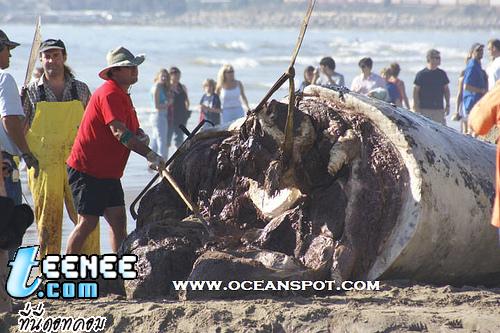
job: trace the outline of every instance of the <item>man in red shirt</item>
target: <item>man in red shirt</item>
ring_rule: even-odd
[[[165,160],[147,146],[149,139],[140,127],[135,110],[128,92],[129,87],[138,81],[138,67],[144,60],[144,56],[135,56],[127,49],[120,47],[109,52],[107,56],[108,65],[98,75],[106,81],[93,94],[88,104],[70,155],[67,161],[69,181],[78,214],[78,223],[68,238],[67,254],[78,254],[86,238],[96,228],[100,216],[104,216],[111,228],[111,242],[112,248],[115,253],[126,236],[126,215],[123,190],[120,181],[131,150],[147,158],[151,167],[161,171],[165,166]]]

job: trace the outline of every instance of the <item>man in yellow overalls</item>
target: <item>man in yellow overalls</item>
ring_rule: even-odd
[[[39,175],[36,176],[31,168],[28,173],[28,183],[33,196],[40,248],[40,257],[50,254],[61,254],[63,210],[64,203],[72,221],[76,224],[77,216],[68,182],[65,162],[69,154],[86,106],[90,98],[90,92],[88,86],[84,83],[75,79],[71,70],[65,63],[67,58],[66,47],[61,40],[49,39],[42,42],[40,49],[40,59],[44,73],[39,80],[31,83],[26,90],[28,98],[24,98],[24,109],[28,123],[27,141],[33,153],[39,161]],[[82,252],[88,254],[99,254],[99,228],[96,228],[83,247]]]

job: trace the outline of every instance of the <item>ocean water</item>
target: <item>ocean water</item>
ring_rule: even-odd
[[[202,93],[201,83],[207,78],[215,79],[221,64],[230,63],[235,67],[236,78],[242,81],[251,106],[255,106],[288,66],[289,60],[297,39],[299,29],[226,29],[175,27],[121,26],[84,26],[42,25],[42,38],[60,38],[65,42],[68,52],[67,64],[76,72],[77,78],[87,83],[92,91],[103,82],[96,74],[106,66],[106,51],[122,45],[136,54],[144,53],[147,59],[139,68],[139,81],[131,88],[131,95],[142,126],[148,133],[150,129],[149,118],[151,99],[149,92],[155,75],[160,68],[179,67],[182,72],[181,82],[187,86],[193,111],[200,100]],[[452,96],[452,113],[455,108],[454,102],[457,89],[457,78],[464,65],[465,54],[474,42],[486,43],[490,38],[499,37],[494,31],[446,31],[424,30],[413,31],[361,30],[316,29],[310,25],[296,63],[296,85],[300,84],[304,68],[308,65],[317,66],[323,56],[332,56],[337,64],[337,71],[343,74],[348,85],[359,72],[357,64],[360,58],[368,56],[373,59],[375,73],[396,60],[402,68],[400,77],[406,84],[407,93],[411,99],[414,78],[417,71],[425,67],[425,54],[428,49],[435,48],[441,51],[442,67],[448,74]],[[14,40],[22,44],[14,50],[9,70],[21,85],[24,79],[33,34],[34,26],[6,24],[0,27]],[[146,169],[144,158],[132,153],[122,181],[127,195],[127,211],[132,200],[154,175]],[[102,242],[101,248],[104,253],[110,251],[107,226],[105,222],[101,224]],[[34,226],[28,230],[24,244],[36,244],[36,231]],[[63,252],[67,236],[72,229],[72,223],[65,217],[63,229]],[[188,129],[195,128],[200,115],[196,110],[188,122]],[[279,100],[287,94],[286,85],[273,96]],[[129,215],[128,232],[135,228],[135,223]],[[28,200],[32,202],[25,182],[22,187]],[[484,67],[490,62],[485,51]],[[450,126],[458,129],[458,123],[449,121]]]

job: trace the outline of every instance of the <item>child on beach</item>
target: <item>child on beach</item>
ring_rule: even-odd
[[[391,78],[393,75],[392,71],[390,67],[386,67],[388,68],[384,68],[381,72],[381,76],[386,82],[385,90],[387,91],[386,100],[387,101],[397,106],[400,107],[402,106],[402,101],[400,92],[396,84],[391,81]]]
[[[304,71],[304,79],[300,85],[298,90],[299,92],[303,92],[305,88],[306,87],[311,84],[313,83],[315,68],[312,66],[307,66]]]
[[[203,87],[204,93],[200,101],[199,107],[200,113],[200,121],[205,119],[210,121],[214,123],[215,125],[219,125],[221,121],[221,115],[220,117],[221,109],[221,102],[219,96],[215,93],[216,83],[213,79],[206,79],[203,83]]]

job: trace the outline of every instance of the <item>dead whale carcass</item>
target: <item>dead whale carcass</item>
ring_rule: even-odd
[[[195,265],[189,277],[201,279],[209,272],[212,279],[240,253],[245,259],[238,264],[276,269],[276,261],[294,262],[296,274],[291,274],[289,266],[280,276],[303,276],[320,278],[349,279],[408,278],[426,281],[460,283],[479,281],[488,282],[498,275],[500,265],[493,228],[488,223],[494,191],[494,147],[465,136],[405,110],[398,110],[386,103],[349,93],[343,94],[317,87],[311,87],[306,91],[312,96],[304,99],[295,111],[293,153],[288,166],[282,163],[280,146],[284,137],[287,105],[273,101],[248,117],[242,125],[233,131],[223,130],[198,134],[171,166],[172,174],[196,203],[217,235],[216,239],[189,242],[189,247],[200,247],[188,266]],[[182,218],[182,205],[164,182],[149,193],[141,202],[139,226],[169,218]],[[231,255],[203,255],[207,251],[230,251]],[[259,250],[274,260],[262,260]],[[278,275],[269,273],[270,279]],[[282,259],[283,254],[291,259]]]

